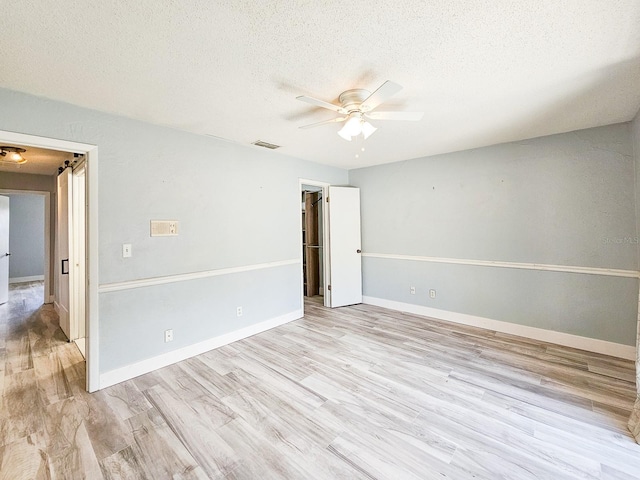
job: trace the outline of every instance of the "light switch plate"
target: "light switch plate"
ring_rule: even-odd
[[[132,245],[130,244],[123,244],[122,247],[122,256],[123,258],[127,258],[132,257]]]

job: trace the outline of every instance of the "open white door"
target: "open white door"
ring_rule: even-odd
[[[57,281],[56,296],[56,310],[59,316],[60,322],[60,326],[67,338],[71,339],[70,322],[70,314],[71,306],[70,302],[71,278],[73,274],[73,270],[70,266],[70,241],[71,237],[70,232],[72,213],[71,209],[72,205],[72,168],[66,168],[57,178],[57,231],[56,239],[57,243],[56,256]]]
[[[9,204],[10,200],[9,197],[4,196],[0,196],[0,304],[6,303],[8,300],[9,274]]]
[[[73,197],[72,208],[73,213],[72,220],[73,241],[71,250],[73,254],[71,261],[73,272],[72,304],[70,322],[71,340],[75,341],[84,358],[85,348],[86,298],[86,226],[85,209],[86,203],[85,180],[85,164],[83,163],[73,170],[72,197]]]
[[[360,192],[358,188],[330,186],[329,191],[329,200],[328,204],[329,224],[330,302],[331,308],[362,303],[361,243],[360,216]]]

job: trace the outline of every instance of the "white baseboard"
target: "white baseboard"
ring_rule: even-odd
[[[50,295],[48,301],[45,301],[45,303],[51,304],[55,302],[55,297],[54,295]]]
[[[235,331],[153,357],[133,364],[100,374],[99,390],[133,378],[206,352],[254,335],[303,317],[303,311],[300,309]]]
[[[17,283],[21,283],[37,281],[44,281],[44,275],[38,275],[34,276],[18,277],[9,278],[9,283],[12,284]]]
[[[373,297],[363,296],[363,303],[446,321],[477,327],[546,342],[629,360],[636,360],[636,347],[549,330],[506,322],[472,315],[447,311],[428,307]]]

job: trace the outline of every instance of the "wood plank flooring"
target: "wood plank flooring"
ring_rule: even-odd
[[[41,283],[13,285],[9,304],[0,307],[0,479],[379,479],[592,479],[615,480],[640,478],[640,449],[625,428],[635,394],[632,362],[468,327],[454,325],[364,305],[328,310],[312,299],[306,303],[306,318],[92,394],[84,392],[84,362],[75,344],[65,342],[52,307],[40,305]]]

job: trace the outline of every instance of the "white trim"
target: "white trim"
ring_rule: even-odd
[[[98,206],[98,147],[94,145],[70,141],[0,130],[0,142],[74,153],[80,153],[86,155],[87,167],[88,225],[87,249],[88,259],[87,285],[88,289],[87,324],[86,332],[88,337],[86,364],[87,390],[91,392],[99,390],[99,336],[98,281],[98,219],[99,215]]]
[[[636,360],[636,347],[560,332],[506,322],[473,315],[447,311],[418,305],[411,304],[373,297],[363,296],[363,303],[446,321],[485,329],[555,344],[607,355],[628,360]]]
[[[51,280],[52,277],[51,272],[52,259],[51,244],[51,227],[52,229],[51,220],[51,193],[46,191],[45,200],[45,204],[44,208],[45,212],[44,225],[44,236],[45,234],[44,243],[45,254],[44,275],[45,282],[44,295],[45,299],[51,296],[53,288]]]
[[[211,277],[230,274],[257,270],[282,266],[296,264],[300,263],[300,259],[291,259],[289,260],[271,262],[235,267],[213,270],[149,278],[104,284],[100,285],[98,291],[100,293],[104,293],[159,285],[186,281]]]
[[[609,276],[636,278],[640,278],[640,271],[602,268],[559,265],[531,263],[525,263],[460,259],[439,257],[414,256],[391,254],[369,253],[362,253],[363,257],[403,260],[437,263],[457,264],[479,266],[520,269],[548,271]]]
[[[44,281],[45,277],[44,275],[37,275],[33,276],[17,277],[9,278],[9,282],[10,284],[19,283],[29,282],[40,281]]]
[[[99,217],[98,198],[98,147],[91,147],[86,153],[86,184],[85,199],[87,203],[86,234],[87,232],[86,245],[87,270],[86,275],[87,287],[86,324],[85,328],[86,344],[87,377],[86,388],[90,393],[100,389],[99,378],[100,371],[99,366],[99,296],[98,292],[99,282],[98,266],[99,236],[98,221]]]
[[[303,310],[299,309],[277,317],[201,342],[174,350],[148,359],[100,374],[100,388],[105,388],[192,357],[254,335],[279,326],[303,317]]]
[[[0,131],[0,137],[3,142],[14,143],[32,147],[75,153],[85,154],[86,152],[95,148],[94,145],[38,136],[13,132],[4,131]]]

